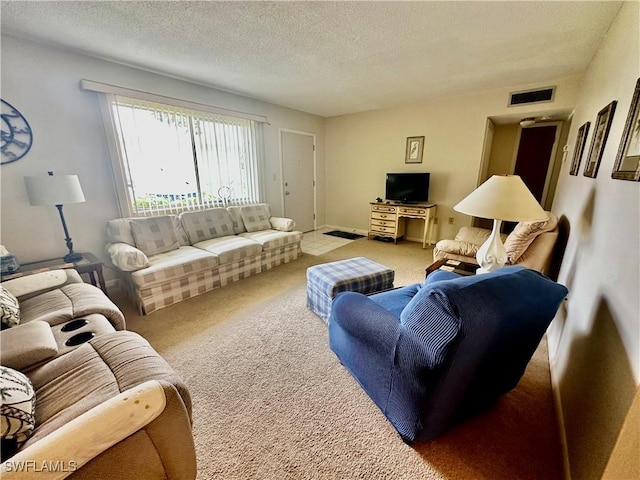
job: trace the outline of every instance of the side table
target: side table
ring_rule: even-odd
[[[436,270],[443,270],[450,271],[463,276],[475,275],[479,266],[475,264],[449,259],[440,259],[428,266],[425,270],[425,274],[428,275]]]
[[[63,258],[56,258],[37,262],[33,262],[21,265],[19,269],[10,274],[2,275],[2,280],[10,280],[16,278],[41,272],[59,269],[75,269],[80,274],[87,274],[92,285],[99,286],[106,295],[107,291],[102,269],[104,263],[90,252],[81,253],[82,258],[75,262],[65,262]]]

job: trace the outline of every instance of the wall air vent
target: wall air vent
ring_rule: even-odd
[[[552,102],[554,98],[556,86],[548,87],[541,89],[513,92],[510,93],[508,106],[516,106],[537,103]]]

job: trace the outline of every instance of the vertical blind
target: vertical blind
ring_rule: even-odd
[[[143,100],[115,95],[111,97],[111,113],[119,146],[119,154],[131,215],[141,216],[174,213],[233,204],[255,203],[260,199],[258,167],[260,153],[261,123],[252,120],[199,111]]]

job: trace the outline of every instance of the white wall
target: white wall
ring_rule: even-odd
[[[493,175],[500,174],[511,174],[514,157],[516,153],[516,141],[518,138],[518,134],[520,127],[517,122],[512,124],[496,125],[495,128],[489,164],[487,174],[483,181],[489,178]]]
[[[439,228],[436,237],[441,238],[453,238],[460,226],[470,224],[472,218],[454,211],[452,207],[473,190],[477,185],[487,118],[501,115],[530,116],[552,110],[570,109],[574,108],[581,77],[572,77],[546,83],[542,85],[522,85],[464,96],[447,97],[396,108],[328,118],[326,122],[326,218],[328,224],[368,230],[369,205],[377,196],[384,197],[385,177],[386,172],[431,172],[430,201],[438,204]],[[509,91],[554,85],[558,86],[554,102],[529,106],[507,107]],[[423,164],[404,164],[406,137],[423,135],[425,138]],[[409,237],[422,237],[419,233],[420,224],[410,226]],[[454,218],[453,226],[446,223],[449,216]]]
[[[279,142],[279,128],[288,128],[317,134],[317,152],[319,205],[318,212],[319,222],[324,222],[324,118],[121,65],[15,38],[2,36],[2,97],[20,111],[29,122],[34,133],[34,142],[31,151],[19,161],[1,166],[1,243],[23,263],[60,256],[66,253],[61,224],[55,208],[29,206],[23,180],[23,176],[44,174],[49,170],[62,174],[78,174],[83,188],[87,203],[65,206],[65,215],[76,251],[91,251],[103,258],[105,220],[119,216],[101,115],[96,93],[79,90],[80,79],[88,79],[210,105],[266,116],[270,124],[264,128],[265,152],[265,200],[271,204],[274,215],[282,214],[281,177]]]
[[[640,380],[640,183],[612,179],[611,174],[636,82],[640,74],[639,30],[640,3],[628,2],[622,8],[586,72],[568,139],[571,148],[568,157],[572,157],[578,128],[587,121],[591,121],[591,130],[578,176],[569,176],[570,161],[565,162],[561,171],[553,208],[554,213],[564,217],[569,229],[569,238],[559,278],[569,289],[568,303],[550,329],[549,336],[552,376],[561,402],[572,478],[581,480],[600,478]],[[618,101],[617,107],[598,173],[595,179],[584,177],[582,173],[593,134],[597,113],[614,99]]]

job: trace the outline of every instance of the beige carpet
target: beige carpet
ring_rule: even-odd
[[[546,479],[562,479],[562,465],[551,391],[545,344],[541,345],[517,389],[503,397],[493,409],[432,441],[408,447],[328,348],[326,325],[305,306],[305,271],[309,265],[363,255],[395,269],[397,286],[424,280],[424,269],[431,261],[431,250],[423,251],[416,242],[393,245],[363,239],[318,257],[304,255],[302,259],[143,317],[138,317],[130,306],[118,300],[126,315],[129,329],[144,335],[188,383],[194,406],[194,432],[200,479]]]

